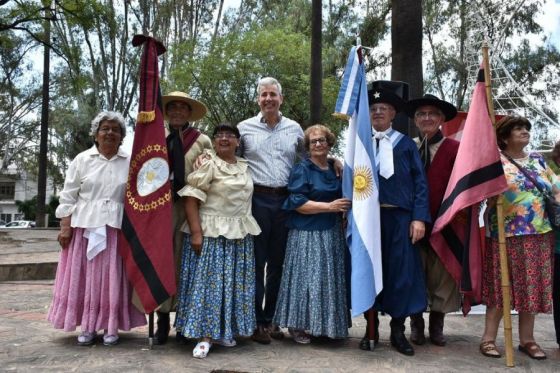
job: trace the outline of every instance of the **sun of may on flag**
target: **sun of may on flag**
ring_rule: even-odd
[[[378,196],[378,183],[374,160],[366,77],[360,46],[352,48],[344,73],[334,115],[349,119],[348,135],[346,144],[342,187],[344,196],[352,201],[352,206],[348,213],[348,220],[346,236],[351,256],[351,305],[353,317],[369,309],[373,306],[376,297],[383,289],[382,277],[381,254],[380,211]]]

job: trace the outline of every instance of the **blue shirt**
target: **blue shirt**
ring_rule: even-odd
[[[323,170],[315,165],[311,160],[307,159],[298,164],[293,168],[289,178],[288,189],[290,194],[283,205],[283,209],[287,210],[291,210],[288,219],[287,224],[288,228],[308,231],[313,230],[326,230],[332,228],[335,224],[338,213],[301,214],[294,210],[300,207],[310,200],[317,202],[329,202],[342,197],[341,179],[336,177],[333,163],[329,161],[329,170]]]
[[[256,116],[245,120],[237,125],[241,135],[239,155],[247,160],[254,184],[270,187],[285,187],[288,183],[290,172],[297,158],[303,159],[305,155],[303,144],[303,130],[297,122],[282,116],[277,124],[272,129],[263,121],[262,112]]]

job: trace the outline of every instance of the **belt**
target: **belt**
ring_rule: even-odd
[[[288,195],[288,191],[287,187],[269,187],[255,184],[254,187],[254,192],[259,193],[265,194],[280,195]]]
[[[381,204],[380,207],[383,208],[398,208],[398,206],[387,204]]]

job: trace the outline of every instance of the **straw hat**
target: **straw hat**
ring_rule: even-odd
[[[168,120],[166,110],[167,104],[173,101],[179,101],[187,103],[191,109],[191,114],[187,120],[191,122],[198,120],[204,117],[207,111],[206,106],[201,102],[192,98],[185,93],[178,91],[174,91],[162,97],[163,111],[165,119]]]

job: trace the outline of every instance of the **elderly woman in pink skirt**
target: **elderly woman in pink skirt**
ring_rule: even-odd
[[[74,331],[79,325],[82,333],[78,336],[78,345],[90,345],[95,343],[97,331],[104,330],[103,343],[108,346],[118,343],[118,330],[126,330],[146,324],[145,316],[131,304],[131,288],[124,271],[123,261],[118,252],[118,234],[122,221],[124,196],[128,173],[129,156],[119,148],[126,133],[124,119],[121,114],[114,112],[101,112],[92,120],[91,133],[94,137],[95,145],[75,157],[68,170],[63,191],[60,195],[60,204],[56,211],[56,216],[61,219],[58,240],[62,248],[55,281],[53,300],[47,318],[57,330]]]

